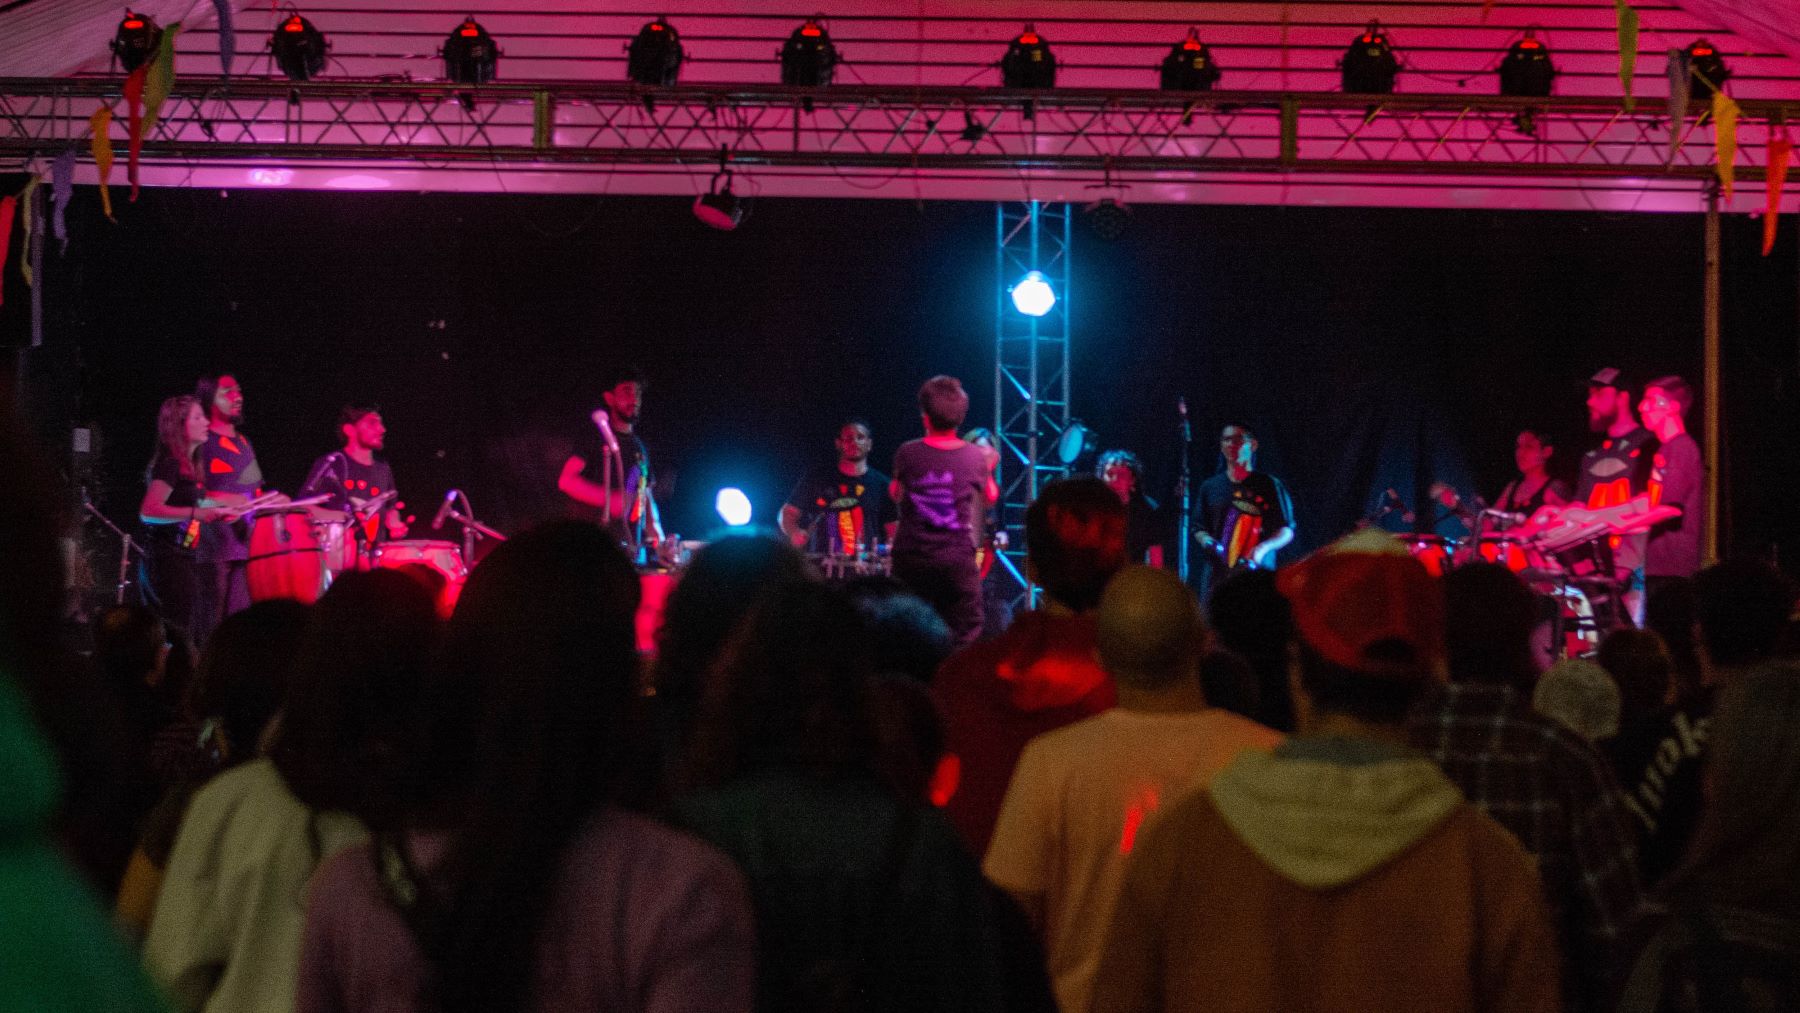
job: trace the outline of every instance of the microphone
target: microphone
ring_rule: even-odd
[[[602,436],[604,442],[609,450],[616,455],[620,453],[620,445],[612,428],[608,412],[604,407],[592,413],[592,417]]]
[[[334,459],[342,460],[344,456],[341,451],[334,451],[321,458],[301,488],[300,496],[305,496],[313,492],[318,482],[324,475],[326,469]]]
[[[446,492],[444,499],[431,524],[432,531],[441,529],[443,524],[451,510],[456,497],[460,491],[453,488]]]

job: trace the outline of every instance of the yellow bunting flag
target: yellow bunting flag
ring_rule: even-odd
[[[1619,77],[1622,85],[1624,106],[1627,111],[1634,109],[1633,84],[1638,47],[1639,17],[1626,0],[1615,0],[1617,11],[1617,32],[1619,51]]]
[[[25,239],[24,252],[21,258],[21,274],[27,286],[31,287],[35,285],[31,262],[34,219],[35,193],[43,179],[34,173],[19,195],[20,206],[21,234]]]
[[[1768,160],[1766,174],[1767,201],[1763,219],[1763,234],[1762,255],[1766,257],[1771,253],[1776,237],[1779,214],[1779,204],[1792,155],[1792,143],[1785,133],[1781,136],[1771,138],[1768,147]]]
[[[1722,91],[1714,89],[1712,100],[1712,114],[1715,122],[1716,148],[1717,158],[1716,171],[1722,185],[1725,198],[1729,201],[1733,194],[1737,145],[1736,138],[1736,128],[1740,110],[1736,102]]]
[[[181,22],[175,22],[164,28],[158,52],[149,66],[148,76],[144,89],[144,129],[146,133],[153,130],[159,119],[161,108],[172,91],[175,75],[175,40],[182,29]]]
[[[112,108],[103,106],[95,111],[90,118],[91,137],[90,145],[99,176],[99,188],[103,210],[107,218],[116,222],[113,213],[108,184],[114,159],[109,133],[113,117]]]

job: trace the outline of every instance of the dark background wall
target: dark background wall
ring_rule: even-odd
[[[992,424],[993,206],[982,204],[763,200],[736,234],[708,231],[674,199],[150,190],[108,224],[85,188],[70,207],[71,249],[47,270],[48,343],[25,358],[24,379],[39,425],[60,440],[73,423],[93,424],[103,440],[89,480],[109,515],[132,515],[159,402],[212,366],[235,370],[248,391],[248,422],[272,483],[292,490],[314,456],[333,446],[333,414],[346,399],[379,401],[390,429],[389,453],[413,510],[427,517],[444,488],[460,484],[501,528],[556,510],[554,470],[598,397],[593,373],[615,360],[639,364],[652,379],[643,430],[663,471],[668,526],[695,535],[712,526],[711,494],[723,484],[743,486],[767,520],[804,466],[829,457],[829,437],[846,413],[874,421],[879,462],[917,429],[913,392],[936,371],[961,375],[975,399],[970,423]],[[1139,450],[1160,489],[1172,479],[1177,394],[1194,404],[1199,475],[1214,470],[1217,426],[1243,420],[1261,435],[1266,466],[1293,486],[1305,546],[1337,536],[1394,486],[1409,500],[1432,474],[1492,496],[1511,473],[1511,439],[1525,423],[1557,431],[1566,468],[1586,446],[1583,379],[1601,365],[1700,376],[1702,222],[1700,217],[1141,205],[1123,240],[1105,244],[1078,227],[1074,257],[1075,411],[1112,443]],[[1774,257],[1757,257],[1758,222],[1726,221],[1726,459],[1732,547],[1748,552],[1791,541],[1797,331],[1795,234],[1789,222]],[[20,340],[24,289],[10,264],[0,334]]]

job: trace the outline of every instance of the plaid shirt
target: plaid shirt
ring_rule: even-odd
[[[1517,836],[1524,848],[1536,857],[1566,959],[1564,982],[1571,1009],[1600,1009],[1614,968],[1616,944],[1644,900],[1637,872],[1632,833],[1612,771],[1590,745],[1555,722],[1532,712],[1513,689],[1498,686],[1454,684],[1440,688],[1413,713],[1408,727],[1412,744],[1432,757],[1473,803]]]

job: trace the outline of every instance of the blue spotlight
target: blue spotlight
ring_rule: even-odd
[[[1029,272],[1010,289],[1013,304],[1019,312],[1028,316],[1041,317],[1049,313],[1056,303],[1057,296],[1044,274],[1039,271],[1034,270]]]
[[[744,491],[734,487],[726,487],[718,491],[715,500],[715,509],[726,525],[734,527],[741,527],[750,524],[753,512],[752,506]]]

